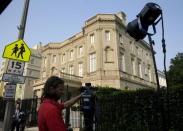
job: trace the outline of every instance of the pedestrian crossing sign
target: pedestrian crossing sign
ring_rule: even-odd
[[[23,40],[20,40],[16,41],[12,43],[5,46],[4,52],[2,57],[5,58],[11,59],[19,61],[28,62],[30,61],[31,51],[24,41]]]

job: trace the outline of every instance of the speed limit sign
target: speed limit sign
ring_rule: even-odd
[[[23,62],[18,61],[14,60],[9,60],[7,71],[7,73],[12,74],[22,75],[24,70],[25,63]]]

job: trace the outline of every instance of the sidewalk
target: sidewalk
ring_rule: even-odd
[[[25,130],[23,131],[38,131],[38,127],[33,127],[29,128],[25,128]]]

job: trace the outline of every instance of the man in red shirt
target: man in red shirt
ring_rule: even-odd
[[[62,109],[63,109],[74,104],[81,96],[83,94],[77,95],[79,96],[74,97],[67,101],[61,104],[58,101],[64,93],[64,81],[58,77],[56,76],[51,76],[46,82],[44,86],[42,97],[42,102],[39,109],[38,118],[38,125],[39,131],[66,131],[66,127],[62,118],[61,111],[62,113]]]

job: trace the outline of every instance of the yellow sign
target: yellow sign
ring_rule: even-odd
[[[23,40],[20,40],[16,41],[6,46],[4,50],[3,57],[4,58],[12,59],[15,60],[20,61],[29,62],[31,54],[31,50],[29,48]]]

